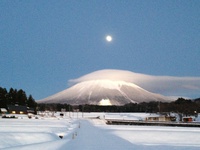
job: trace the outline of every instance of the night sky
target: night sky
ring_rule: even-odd
[[[25,90],[28,95],[31,94],[36,99],[41,99],[56,93],[68,87],[68,80],[73,79],[98,70],[107,69],[112,69],[127,70],[138,73],[163,76],[194,77],[200,77],[200,0],[168,0],[166,1],[158,0],[145,1],[139,0],[64,0],[0,0],[0,86],[8,89],[11,87]],[[113,39],[111,42],[106,41],[106,35],[111,35]]]

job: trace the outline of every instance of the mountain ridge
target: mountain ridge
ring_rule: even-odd
[[[138,103],[142,102],[159,101],[165,102],[172,101],[172,99],[168,97],[159,94],[153,93],[150,92],[144,89],[133,83],[122,81],[117,80],[113,81],[113,80],[100,79],[98,80],[91,80],[85,81],[78,83],[67,89],[48,97],[44,99],[37,101],[40,103],[59,103],[63,104],[66,103],[72,105],[81,105],[85,104],[100,105],[123,105],[129,103]]]

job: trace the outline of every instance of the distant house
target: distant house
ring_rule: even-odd
[[[27,107],[27,113],[36,114],[35,110],[33,108]]]
[[[175,121],[176,119],[176,118],[172,116],[160,115],[151,115],[147,117],[146,116],[146,121],[153,121],[151,122],[155,121],[155,122],[159,121],[166,122]]]
[[[14,105],[10,105],[6,106],[8,107],[8,112],[11,114],[27,114],[28,112],[27,111],[27,107],[26,106]]]
[[[183,122],[193,122],[194,120],[194,118],[190,117],[183,117]]]
[[[5,108],[0,108],[0,113],[2,114],[6,114],[7,113],[7,109]]]

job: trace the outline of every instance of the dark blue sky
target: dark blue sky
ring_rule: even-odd
[[[76,0],[36,0],[32,1],[22,0],[18,1],[14,0],[0,0],[0,86],[8,89],[11,87],[25,90],[28,94],[32,94],[35,99],[39,99],[47,97],[68,87],[67,82],[69,80],[97,70],[106,69],[119,69],[153,75],[188,76],[200,77],[200,60],[200,0],[183,1],[175,0],[162,1],[160,0],[144,1],[140,0],[136,1],[132,0],[123,1],[119,0]],[[104,39],[107,34],[112,35],[113,41],[109,43]]]

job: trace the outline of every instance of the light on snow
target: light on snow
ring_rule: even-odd
[[[99,105],[104,106],[111,106],[112,105],[109,99],[102,99],[99,103]]]

